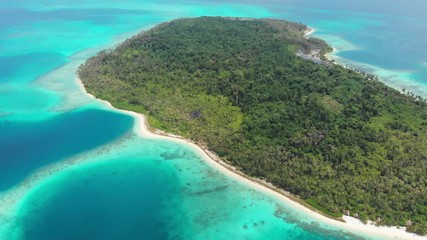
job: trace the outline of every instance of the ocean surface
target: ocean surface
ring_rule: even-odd
[[[143,138],[135,133],[133,118],[113,110],[84,93],[75,75],[76,68],[88,58],[104,48],[109,48],[138,32],[162,22],[181,17],[212,16],[263,17],[285,19],[305,23],[316,30],[314,36],[324,39],[336,49],[334,55],[338,62],[375,73],[388,85],[427,97],[427,3],[422,0],[405,1],[401,0],[353,1],[332,0],[318,1],[297,0],[233,1],[188,1],[106,0],[102,1],[86,0],[16,0],[0,2],[0,240],[113,239],[358,239],[368,238],[358,233],[352,233],[324,223],[264,192],[260,192],[213,168],[190,146],[167,140]]]

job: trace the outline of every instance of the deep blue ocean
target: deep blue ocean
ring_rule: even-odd
[[[152,139],[138,136],[135,131],[133,117],[115,111],[84,93],[75,74],[78,66],[101,49],[114,47],[118,43],[138,32],[162,22],[182,17],[213,16],[226,16],[286,19],[304,23],[315,30],[313,36],[326,40],[335,50],[333,54],[337,62],[363,69],[378,75],[383,82],[399,90],[404,89],[427,98],[427,2],[420,0],[405,1],[291,0],[208,1],[130,0],[61,0],[18,0],[10,1],[0,0],[0,240],[115,239],[352,239],[377,238],[330,225],[298,209],[270,194],[256,190],[233,177],[225,175],[204,161],[201,155],[188,145],[164,139]]]

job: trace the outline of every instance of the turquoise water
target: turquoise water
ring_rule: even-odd
[[[0,191],[12,187],[22,181],[33,170],[54,162],[97,147],[126,134],[133,123],[132,117],[111,112],[93,109],[74,112],[69,112],[42,122],[31,123],[27,122],[8,122],[4,121],[0,122],[0,150],[2,157],[0,164]]]
[[[264,194],[253,190],[207,166],[205,162],[188,147],[167,141],[137,139],[133,136],[113,148],[120,147],[121,151],[107,150],[91,158],[89,162],[70,167],[48,178],[30,192],[28,197],[20,204],[19,217],[14,226],[14,235],[19,239],[169,239],[298,239],[333,239],[356,238],[356,236],[341,232],[311,220],[299,212],[290,210],[287,206]]]
[[[421,10],[425,3],[415,0],[412,8],[400,0],[389,4],[383,0],[372,3],[365,0],[349,5],[337,0],[324,1],[320,4],[312,1],[250,1],[242,3],[203,1],[185,1],[178,4],[171,1],[106,0],[101,2],[93,1],[16,0],[0,1],[0,240],[43,239],[297,239],[355,239],[364,237],[325,224],[265,193],[256,191],[210,166],[190,147],[170,141],[141,138],[133,132],[134,120],[129,116],[113,111],[84,93],[76,80],[75,69],[89,57],[104,48],[111,47],[135,33],[161,22],[177,18],[207,15],[283,18],[306,23],[316,29],[315,35],[324,38],[337,49],[337,60],[345,64],[355,64],[379,75],[386,83],[399,89],[404,88],[427,97],[427,53],[425,48],[427,19]]]

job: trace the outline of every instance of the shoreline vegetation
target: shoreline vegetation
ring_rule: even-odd
[[[210,150],[206,146],[184,137],[163,131],[150,126],[146,116],[144,114],[117,108],[113,106],[110,102],[97,98],[93,95],[87,92],[82,81],[78,77],[76,80],[83,91],[89,96],[104,104],[108,108],[114,111],[133,116],[135,120],[134,132],[144,138],[162,139],[166,138],[170,140],[189,145],[204,159],[207,164],[227,176],[237,180],[241,183],[252,188],[277,198],[280,201],[282,201],[296,209],[300,210],[316,219],[333,226],[341,228],[345,230],[366,234],[372,237],[380,237],[398,239],[427,239],[414,233],[407,232],[404,228],[393,226],[376,226],[373,222],[365,223],[356,218],[348,216],[334,217],[320,211],[294,195],[281,189],[262,179],[250,176],[240,171],[233,166],[221,160],[219,156]]]
[[[217,71],[219,70],[217,77],[228,82],[231,92],[225,89],[223,95],[217,96],[218,92],[213,95],[203,95],[203,91],[201,91],[203,83],[192,83],[188,86],[182,83],[178,86],[174,86],[175,82],[171,81],[157,85],[152,81],[145,81],[144,78],[155,78],[157,82],[162,81],[162,73],[169,79],[179,82],[179,78],[184,78],[188,83],[204,76],[200,65],[198,69],[190,69],[191,75],[186,75],[185,70],[187,67],[191,68],[192,58],[200,58],[197,54],[197,47],[204,46],[207,44],[202,42],[201,45],[191,46],[194,53],[186,52],[186,42],[180,42],[176,50],[171,44],[175,44],[172,39],[167,39],[161,38],[162,34],[170,30],[172,25],[177,28],[183,28],[184,32],[176,32],[168,33],[171,37],[175,37],[181,33],[180,38],[186,40],[190,34],[195,34],[197,38],[199,33],[187,32],[195,26],[197,30],[197,19],[182,19],[161,24],[154,28],[133,37],[120,45],[114,50],[103,51],[96,56],[90,59],[83,65],[79,69],[78,74],[89,93],[112,104],[115,108],[128,110],[146,114],[148,121],[153,128],[163,130],[162,132],[154,131],[163,135],[178,137],[177,135],[170,135],[165,132],[172,132],[183,136],[184,139],[188,139],[200,146],[208,156],[223,167],[251,181],[268,188],[306,207],[312,211],[320,213],[332,219],[339,220],[343,213],[347,215],[351,214],[366,223],[367,222],[373,223],[370,219],[375,219],[375,224],[382,225],[406,225],[411,230],[423,235],[426,229],[423,227],[425,223],[422,217],[425,209],[425,203],[418,199],[423,193],[416,193],[413,197],[417,201],[416,206],[418,208],[411,212],[412,217],[404,217],[397,221],[386,217],[380,218],[375,209],[367,203],[356,205],[349,204],[347,208],[339,207],[340,203],[334,207],[328,206],[328,204],[337,204],[332,202],[325,193],[320,198],[316,198],[316,194],[308,194],[300,189],[296,191],[291,188],[288,192],[287,183],[279,182],[270,176],[260,172],[253,172],[247,164],[236,162],[236,160],[230,159],[230,153],[229,149],[225,149],[223,144],[215,142],[210,142],[206,138],[210,133],[203,132],[205,129],[197,125],[198,121],[203,121],[203,123],[214,129],[218,127],[219,131],[215,133],[224,143],[227,147],[233,144],[236,140],[235,136],[227,134],[227,130],[234,134],[242,129],[242,125],[247,124],[243,127],[248,128],[247,121],[248,117],[244,111],[249,111],[243,103],[245,101],[244,97],[245,87],[239,86],[240,82],[233,82],[237,78],[243,80],[251,73],[234,71],[230,67],[232,59],[222,59],[221,53],[217,53],[216,59],[210,59],[210,65],[224,63]],[[408,142],[404,141],[400,141],[399,137],[403,137],[411,142],[412,138],[421,140],[420,145],[412,146],[420,151],[417,156],[422,153],[421,151],[425,137],[422,131],[425,121],[426,112],[424,100],[413,96],[405,96],[377,81],[376,77],[365,73],[344,68],[333,63],[327,55],[331,50],[329,46],[321,40],[308,37],[311,32],[305,25],[266,19],[260,20],[225,18],[199,18],[203,25],[211,21],[221,28],[221,24],[225,24],[225,30],[230,27],[228,34],[235,31],[233,24],[236,23],[237,27],[249,28],[242,31],[252,31],[251,27],[255,28],[257,32],[251,34],[259,34],[267,39],[272,37],[279,42],[282,41],[288,45],[280,45],[285,51],[281,53],[292,62],[293,62],[311,71],[327,71],[338,76],[333,84],[345,86],[337,86],[346,88],[349,96],[342,97],[343,93],[342,89],[337,90],[331,85],[321,87],[321,93],[317,88],[320,86],[307,86],[307,81],[305,88],[312,88],[310,95],[306,97],[299,95],[300,87],[296,92],[298,104],[313,104],[313,106],[321,109],[316,109],[314,119],[319,115],[323,118],[316,120],[321,122],[329,119],[327,118],[341,119],[341,115],[351,116],[369,124],[351,122],[351,128],[357,128],[370,138],[369,142],[376,143],[387,143],[387,137],[399,138],[396,143],[403,144],[406,150]],[[330,130],[322,130],[325,126],[310,126],[311,123],[305,123],[308,131],[291,134],[287,136],[291,139],[290,144],[309,152],[309,155],[297,158],[301,161],[310,161],[313,167],[317,168],[325,174],[322,178],[327,181],[331,178],[334,179],[333,169],[342,166],[335,166],[344,164],[342,160],[338,163],[334,162],[324,165],[324,169],[318,166],[319,162],[315,160],[316,156],[322,158],[326,157],[318,154],[322,149],[321,147]],[[167,103],[167,98],[173,98],[170,94],[183,95],[186,90],[190,92],[187,100],[195,100],[200,102],[194,103],[186,109],[188,115],[184,119],[174,116],[180,109],[167,109],[172,112],[164,113],[161,109],[162,105],[158,101]],[[396,158],[388,155],[387,146],[363,143],[363,136],[358,136],[358,138],[362,137],[362,142],[358,143],[363,146],[364,155],[360,155],[355,151],[347,148],[345,155],[341,155],[339,159],[353,158],[361,158],[364,156],[372,160],[370,151],[377,155],[387,155],[387,157]],[[382,176],[384,169],[381,169],[381,165],[393,163],[391,158],[388,163],[383,161],[375,163],[364,161],[368,172],[370,167],[374,168],[369,174],[370,177],[365,184],[374,184],[372,176]],[[203,111],[204,104],[210,104],[217,101],[218,105],[214,104],[213,108],[208,110],[214,112],[219,112],[219,118],[224,118],[226,122],[227,128],[223,129],[214,122],[209,122],[208,118],[212,117],[214,121],[221,121]],[[264,143],[269,140],[257,138],[251,140],[255,145],[260,143],[266,145],[260,149],[267,147],[267,151],[274,151],[279,150],[278,154],[294,157],[295,153],[289,152],[287,147],[277,146],[272,148]],[[241,53],[234,56],[237,59],[246,63],[252,61],[251,52],[243,49]],[[169,61],[161,58],[167,53],[171,51],[178,56],[189,54],[183,63],[182,59],[172,59]],[[361,108],[358,112],[355,107],[352,107],[352,111],[348,112],[347,105],[353,104],[358,106],[357,101],[362,101]],[[161,72],[161,74],[155,74],[156,70],[164,71],[161,66],[164,62],[168,69],[172,69],[170,75],[166,72]],[[324,151],[329,154],[337,148],[330,142],[323,147],[330,150]],[[162,62],[157,62],[149,57],[155,47],[155,56],[159,55]],[[219,29],[204,29],[204,34],[214,34]],[[268,62],[270,56],[262,56],[264,52],[258,52],[260,59]],[[393,113],[400,112],[402,108],[409,107],[405,113],[393,117]],[[275,109],[275,105],[268,105],[266,111],[280,111],[280,109]],[[253,49],[250,51],[264,50],[262,47],[267,48],[262,43],[258,43],[258,49]],[[421,181],[419,184],[424,184],[425,178],[417,173],[416,177]],[[390,102],[397,104],[393,111],[388,110]],[[315,63],[302,62],[294,58],[298,56],[303,59],[308,60]],[[175,88],[171,91],[166,91],[166,95],[162,90],[166,86]],[[241,142],[236,144],[242,145],[243,149],[250,148],[251,146]],[[209,36],[204,35],[200,40],[209,42]],[[230,40],[225,37],[221,37],[220,41],[224,41],[224,44],[231,44],[226,42]],[[304,173],[300,174],[291,172],[296,177],[304,177]],[[349,216],[343,216],[346,221],[354,221]],[[142,86],[136,79],[143,77]],[[286,132],[282,127],[273,131]],[[273,29],[273,36],[271,32],[265,33],[263,27],[270,31]],[[203,54],[209,54],[209,49],[203,49]],[[154,73],[146,77],[147,70]],[[275,133],[270,131],[269,134],[273,134],[276,138],[280,138]],[[361,147],[353,145],[348,147],[359,149]],[[111,65],[113,63],[120,67],[115,69]],[[243,44],[251,46],[251,42],[249,41]],[[421,113],[415,114],[415,111],[421,109]],[[179,101],[175,101],[174,104],[183,104]],[[254,129],[253,131],[263,131],[263,129]],[[375,147],[379,148],[381,152],[375,151]],[[362,92],[362,96],[357,96],[358,92]],[[349,180],[355,178],[350,174]],[[201,136],[197,136],[194,132],[200,133]],[[237,137],[245,137],[239,133]],[[420,161],[416,159],[414,166]],[[270,123],[277,120],[269,119]],[[423,172],[423,167],[417,170]],[[351,191],[361,191],[356,188]],[[234,37],[239,38],[237,33],[231,39]],[[186,67],[178,65],[184,63]],[[274,80],[268,84],[275,84]],[[381,94],[374,94],[376,90]],[[399,150],[393,154],[400,154]],[[339,145],[341,140],[334,144]],[[317,190],[323,192],[321,187]],[[317,79],[322,84],[322,79]],[[129,85],[129,80],[134,82]],[[371,106],[373,101],[376,106]],[[291,126],[291,121],[286,123]],[[228,71],[222,71],[224,67]],[[355,78],[348,81],[347,78]],[[352,98],[357,97],[356,102]],[[264,115],[268,115],[268,112],[264,112]],[[342,131],[341,134],[349,134]],[[405,196],[402,192],[399,196]],[[194,89],[200,92],[193,92]],[[360,169],[356,170],[361,174]],[[381,189],[380,194],[385,190]],[[203,61],[203,59],[198,59],[198,61]],[[293,65],[285,62],[289,66]],[[292,90],[287,94],[292,94]],[[122,92],[127,90],[127,94]],[[398,122],[403,120],[403,124]],[[224,124],[224,122],[219,122],[219,124]],[[328,165],[332,165],[332,170]],[[328,193],[336,195],[338,193]],[[362,201],[359,196],[358,201]],[[392,205],[388,207],[392,210]],[[270,91],[272,89],[263,89]],[[148,95],[142,98],[140,96]],[[292,96],[286,96],[291,98],[292,102]],[[188,125],[190,123],[196,126]],[[304,171],[313,171],[308,169]],[[377,185],[372,188],[378,188]],[[352,198],[351,195],[346,198]],[[350,134],[354,134],[350,130]],[[386,176],[389,172],[385,172]]]

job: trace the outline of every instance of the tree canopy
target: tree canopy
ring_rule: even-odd
[[[340,216],[344,213],[357,214],[362,221],[370,219],[382,225],[400,225],[420,234],[427,234],[427,105],[424,99],[400,92],[381,83],[375,76],[329,63],[323,56],[331,48],[321,40],[303,36],[308,27],[302,24],[268,19],[248,19],[203,17],[192,19],[181,19],[165,23],[132,37],[112,50],[102,51],[79,68],[78,73],[88,92],[111,103],[117,107],[147,114],[151,126],[204,143],[222,158],[248,175],[265,179],[276,186],[299,196],[313,206],[333,216]],[[301,57],[301,52],[307,55],[318,51],[322,60],[314,62]]]

